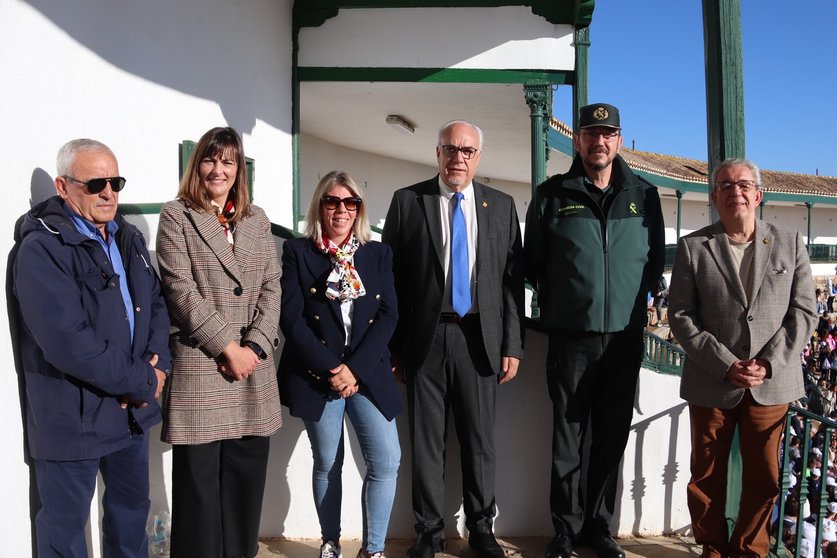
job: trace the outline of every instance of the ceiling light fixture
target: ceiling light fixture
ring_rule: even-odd
[[[402,117],[398,115],[388,115],[385,120],[388,125],[392,127],[397,129],[403,133],[407,135],[411,135],[415,133],[415,128],[412,124]]]

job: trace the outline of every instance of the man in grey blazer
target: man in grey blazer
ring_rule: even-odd
[[[494,427],[496,387],[514,378],[523,354],[521,324],[523,308],[523,282],[521,264],[521,235],[513,198],[473,180],[480,160],[483,136],[480,128],[463,121],[451,121],[440,129],[436,151],[439,174],[431,179],[394,192],[381,239],[393,247],[393,264],[400,319],[391,343],[394,369],[406,378],[412,453],[413,506],[418,539],[408,552],[410,558],[430,558],[444,547],[444,452],[447,415],[452,411],[461,448],[464,509],[470,544],[482,557],[503,558],[503,553],[491,532],[495,510],[494,485]]]
[[[720,220],[679,240],[670,288],[670,328],[687,354],[681,384],[681,396],[689,402],[692,444],[691,473],[687,496],[696,541],[703,546],[702,558],[767,556],[769,543],[768,524],[779,487],[778,449],[788,403],[804,395],[799,355],[816,324],[814,291],[808,255],[800,233],[758,220],[755,213],[763,197],[759,167],[743,158],[723,161],[711,175],[712,198]],[[744,475],[738,517],[732,533],[728,534],[725,513],[727,466],[731,442],[737,425]]]

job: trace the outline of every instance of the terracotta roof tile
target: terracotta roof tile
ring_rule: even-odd
[[[708,162],[661,154],[630,149],[623,146],[621,154],[631,168],[666,177],[701,184],[708,184]],[[763,188],[768,192],[801,195],[817,195],[837,198],[837,177],[822,176],[761,169]],[[556,130],[568,137],[572,135],[570,127],[558,120],[553,118],[550,123]]]

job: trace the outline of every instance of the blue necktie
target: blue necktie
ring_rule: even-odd
[[[464,215],[461,205],[464,196],[460,191],[453,194],[455,202],[452,210],[451,273],[451,306],[459,316],[464,317],[468,312],[471,306],[471,300],[468,255],[468,242]]]

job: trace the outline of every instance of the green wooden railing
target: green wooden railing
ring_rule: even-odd
[[[652,333],[644,331],[644,346],[643,367],[657,372],[663,374],[681,376],[685,353],[680,347],[667,341]]]
[[[819,423],[819,431],[824,430],[821,473],[821,483],[817,508],[811,507],[811,513],[816,515],[816,538],[814,542],[814,549],[821,548],[823,519],[826,514],[828,500],[827,485],[827,471],[832,464],[829,459],[830,442],[837,427],[836,422],[801,408],[789,406],[785,427],[785,437],[783,445],[783,456],[780,473],[780,491],[777,503],[779,507],[776,524],[778,528],[771,551],[771,556],[786,558],[801,556],[801,547],[803,538],[801,526],[804,518],[797,516],[797,530],[796,541],[792,548],[788,548],[783,541],[783,529],[787,502],[785,497],[790,487],[790,474],[792,474],[790,460],[790,447],[791,439],[789,435],[792,417],[797,414],[802,415],[804,434],[796,433],[801,443],[803,471],[807,471],[808,459],[812,449],[812,429],[814,421]],[[807,480],[804,475],[798,481],[799,489],[796,500],[800,513],[809,492]],[[818,551],[814,556],[820,556]]]

